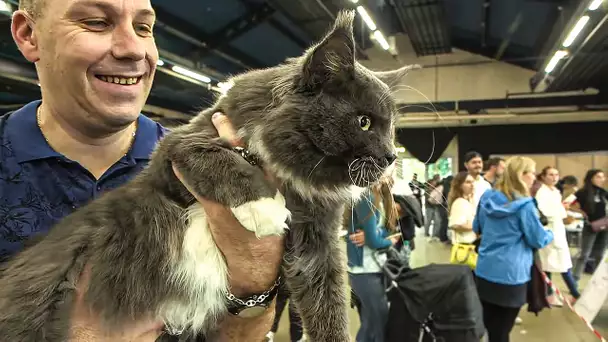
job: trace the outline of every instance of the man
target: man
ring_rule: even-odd
[[[467,171],[475,180],[474,185],[474,190],[473,203],[476,209],[482,195],[486,191],[491,189],[490,183],[484,179],[481,175],[483,168],[483,162],[481,154],[474,151],[472,151],[465,154],[464,159],[464,165]]]
[[[487,170],[483,176],[486,181],[490,184],[493,189],[498,179],[503,175],[505,167],[505,160],[500,157],[493,157],[486,162],[486,166]]]
[[[30,103],[2,120],[0,158],[0,256],[6,260],[20,250],[30,237],[48,231],[57,221],[101,194],[125,183],[145,167],[156,142],[165,134],[162,127],[140,114],[150,91],[158,58],[158,52],[152,32],[156,17],[149,0],[21,0],[19,10],[14,13],[11,29],[14,40],[24,57],[37,67],[43,101]],[[276,280],[283,251],[282,239],[273,237],[260,240],[240,226],[227,207],[197,197],[207,212],[214,240],[224,255],[229,269],[231,292],[238,297],[246,297],[269,290]],[[163,327],[162,322],[141,322],[127,331],[116,331],[114,336],[100,336],[99,320],[81,301],[89,277],[84,271],[77,288],[72,321],[73,341],[107,340],[154,341]],[[274,316],[274,305],[257,316],[248,318],[229,315],[221,324],[215,341],[261,341],[269,330]],[[224,115],[216,115],[213,120],[219,134],[236,143],[235,133]]]

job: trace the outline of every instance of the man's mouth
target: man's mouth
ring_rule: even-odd
[[[133,85],[137,84],[141,81],[142,77],[143,76],[135,77],[116,76],[104,75],[96,75],[94,76],[104,82],[125,85]]]

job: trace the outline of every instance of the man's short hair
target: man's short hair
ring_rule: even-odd
[[[469,151],[471,152],[467,152],[464,156],[464,160],[466,164],[467,163],[471,160],[478,157],[481,158],[482,158],[482,156],[479,152],[473,151]]]
[[[32,16],[33,19],[37,19],[41,16],[44,5],[44,4],[46,0],[19,0],[19,9],[25,11]]]
[[[492,166],[497,167],[500,163],[505,161],[504,158],[498,157],[494,157],[489,159],[488,159],[486,163],[486,170],[489,170]]]

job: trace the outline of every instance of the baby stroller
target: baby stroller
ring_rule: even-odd
[[[390,257],[383,268],[390,283],[387,294],[390,305],[386,336],[386,342],[479,342],[484,335],[483,312],[472,273],[469,266],[445,264],[433,264],[425,267],[410,269],[399,261]]]

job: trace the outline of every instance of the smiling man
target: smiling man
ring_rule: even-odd
[[[127,182],[147,165],[152,150],[165,133],[164,128],[141,114],[153,82],[158,54],[153,35],[155,16],[149,0],[21,0],[19,10],[14,13],[11,27],[13,38],[24,57],[36,66],[43,98],[0,118],[0,263],[21,250],[32,237],[47,232],[59,220],[103,193]],[[268,291],[276,281],[284,243],[278,238],[258,239],[239,225],[228,209],[218,204],[199,199],[207,211],[214,239],[224,255],[231,275],[231,292],[238,297],[245,298]],[[115,336],[99,336],[99,321],[80,299],[87,280],[86,273],[78,286],[77,297],[72,314],[73,341],[107,340],[118,341],[154,341],[163,327],[157,318],[145,319],[129,331],[117,331]],[[260,341],[269,330],[274,316],[274,305],[246,318],[230,315],[223,321],[217,334],[207,340],[234,341]],[[233,141],[235,134],[225,116],[220,115],[213,119],[219,134]]]

